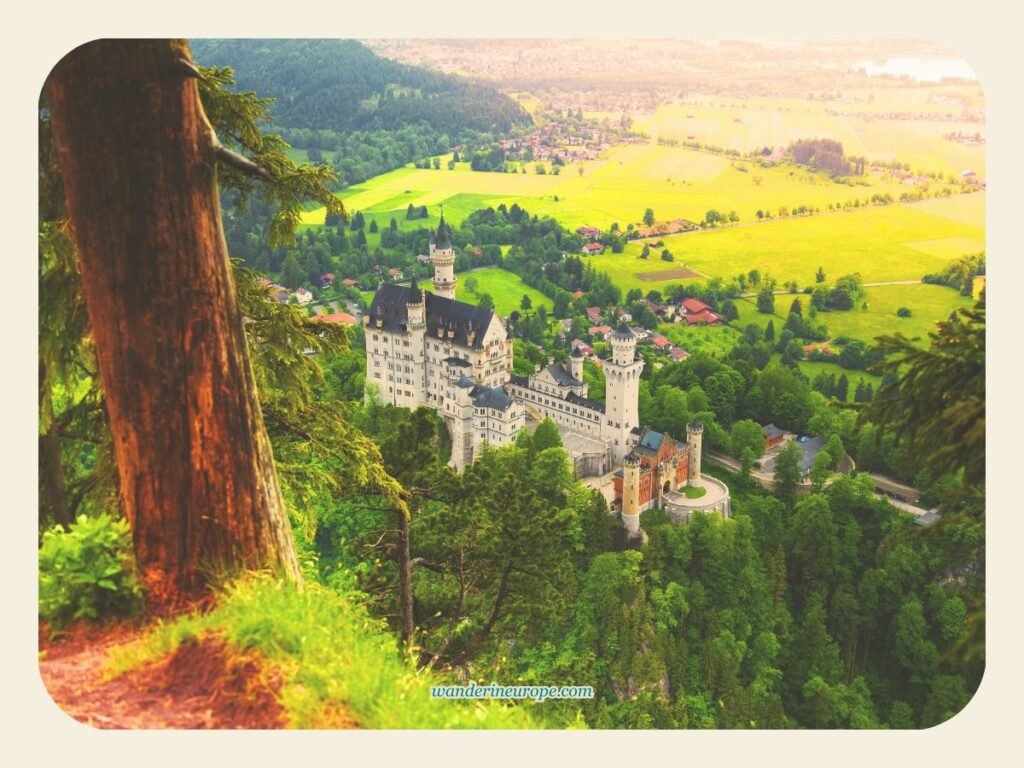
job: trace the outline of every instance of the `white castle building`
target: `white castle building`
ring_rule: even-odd
[[[549,417],[557,426],[579,477],[602,475],[631,462],[625,460],[647,450],[640,440],[649,432],[640,430],[638,410],[639,379],[645,363],[637,353],[637,337],[624,323],[609,336],[613,355],[603,364],[606,383],[604,404],[588,398],[588,386],[583,379],[583,354],[576,349],[567,360],[553,361],[526,377],[513,374],[513,340],[502,319],[494,311],[455,300],[454,249],[443,215],[430,245],[430,257],[434,265],[433,292],[421,290],[414,280],[409,287],[390,284],[380,285],[364,318],[367,354],[366,393],[382,403],[413,409],[422,405],[435,409],[446,422],[454,443],[450,464],[460,472],[473,461],[483,445],[500,446],[512,443],[529,418],[538,422]],[[689,459],[689,466],[700,467],[700,441],[689,441],[686,451],[697,455]],[[632,470],[625,484],[628,510],[635,516],[638,504],[630,499]],[[664,492],[675,491],[678,484],[674,481]]]

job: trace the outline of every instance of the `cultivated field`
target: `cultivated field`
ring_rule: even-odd
[[[869,87],[854,89],[830,101],[772,98],[741,99],[698,95],[660,107],[654,114],[633,114],[634,128],[656,138],[697,141],[747,153],[755,148],[785,146],[800,138],[829,138],[841,141],[847,154],[864,155],[873,160],[897,160],[912,165],[912,169],[956,174],[968,168],[982,174],[985,166],[985,145],[967,145],[944,139],[944,134],[959,131],[965,134],[985,133],[985,124],[959,120],[965,108],[982,109],[983,101],[980,85],[928,84],[878,80]],[[888,119],[890,113],[926,113],[943,119],[918,120]]]
[[[867,176],[863,185],[836,184],[824,175],[791,166],[763,168],[748,161],[735,161],[710,153],[653,144],[638,144],[613,147],[599,159],[564,167],[559,175],[534,173],[534,163],[526,164],[528,173],[472,172],[467,163],[457,163],[455,170],[447,170],[447,156],[442,158],[440,171],[407,166],[346,189],[340,195],[348,209],[374,215],[386,222],[395,215],[401,223],[408,205],[426,205],[434,218],[443,203],[447,218],[455,224],[475,209],[517,202],[532,213],[553,216],[569,228],[590,224],[604,229],[617,222],[623,230],[631,223],[639,223],[645,209],[651,207],[659,220],[681,218],[700,221],[710,208],[725,212],[736,211],[742,222],[754,222],[758,209],[777,213],[780,207],[813,206],[827,211],[828,206],[887,192],[895,198],[912,188],[894,179]],[[302,220],[310,224],[323,223],[323,208],[307,211]]]

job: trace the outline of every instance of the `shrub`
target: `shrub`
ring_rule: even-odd
[[[137,577],[131,549],[131,534],[127,522],[104,514],[91,518],[81,514],[69,532],[57,527],[44,532],[42,546],[39,552],[39,613],[41,618],[57,628],[79,619],[96,620],[111,616],[127,615],[140,608],[142,591]]]
[[[900,307],[897,311],[897,315],[902,318],[907,318],[912,316],[912,313],[910,309],[906,307]]]

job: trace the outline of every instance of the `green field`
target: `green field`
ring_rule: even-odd
[[[957,308],[969,308],[974,301],[970,298],[961,296],[953,289],[944,286],[920,284],[912,285],[870,287],[866,289],[867,311],[859,308],[846,312],[819,313],[818,318],[826,324],[832,336],[846,336],[870,341],[878,336],[899,332],[908,337],[921,339],[923,345],[928,343],[927,334],[936,329],[936,322],[946,319]],[[908,318],[899,318],[896,313],[901,306],[912,309],[912,316]]]
[[[925,284],[874,286],[865,289],[866,310],[860,306],[848,311],[818,312],[815,322],[826,325],[831,337],[846,336],[872,344],[878,336],[899,332],[911,338],[917,337],[927,344],[927,334],[934,330],[936,322],[946,319],[955,309],[971,307],[973,300],[959,295],[955,290],[944,286]],[[754,300],[749,298],[735,301],[740,316],[736,324],[741,329],[751,322],[763,329],[771,318],[774,323],[776,335],[783,329],[793,298],[799,298],[806,314],[810,297],[803,294],[782,294],[775,297],[775,314],[769,315],[758,312]],[[896,313],[901,306],[913,310],[910,318],[900,318]]]
[[[821,373],[828,375],[835,375],[837,380],[841,375],[846,375],[849,383],[847,401],[852,403],[858,383],[862,381],[866,384],[870,384],[876,392],[881,382],[881,377],[861,371],[844,369],[835,363],[807,361],[799,361],[798,366],[811,382]],[[773,356],[773,360],[777,361],[782,356]]]
[[[720,96],[696,95],[679,102],[663,105],[652,114],[633,114],[634,128],[655,138],[696,141],[746,153],[756,148],[784,146],[800,138],[826,137],[841,141],[847,154],[861,154],[875,160],[899,160],[919,170],[956,174],[968,168],[983,174],[985,163],[985,145],[964,145],[944,138],[944,134],[957,131],[967,134],[986,133],[983,124],[959,121],[963,106],[938,102],[937,97],[954,97],[979,110],[984,104],[980,85],[905,83],[877,80],[869,87],[851,89],[842,100],[826,101],[761,97],[743,99]],[[942,120],[887,120],[885,112],[925,112],[946,115]]]
[[[617,221],[621,227],[640,222],[644,209],[651,206],[659,220],[682,218],[700,221],[708,209],[735,210],[743,222],[754,222],[757,209],[776,211],[781,207],[814,206],[826,211],[828,205],[888,192],[895,197],[910,188],[903,184],[873,176],[866,185],[836,184],[823,175],[790,166],[766,168],[708,153],[647,143],[612,147],[596,160],[564,167],[559,175],[536,175],[531,162],[524,173],[472,172],[467,162],[456,164],[455,170],[446,170],[447,155],[440,170],[415,168],[409,165],[347,189],[339,195],[349,210],[373,214],[387,222],[391,216],[402,218],[408,205],[426,205],[434,218],[443,203],[448,218],[455,224],[475,209],[517,202],[532,213],[551,215],[570,228],[588,224],[604,228]],[[304,223],[323,223],[323,208],[304,213]]]
[[[499,268],[487,268],[459,274],[456,289],[456,299],[475,304],[480,294],[489,294],[494,300],[495,308],[499,315],[506,317],[513,311],[522,312],[521,302],[523,295],[528,295],[533,303],[530,312],[535,312],[542,304],[549,313],[553,306],[551,299],[523,282],[521,278],[515,274]],[[465,284],[469,277],[476,278],[478,285],[475,295],[466,290]]]
[[[542,304],[550,314],[553,307],[551,299],[522,281],[520,277],[511,272],[498,268],[485,268],[457,274],[456,299],[476,305],[480,294],[489,294],[494,300],[495,308],[499,315],[506,317],[513,311],[522,312],[521,305],[522,297],[527,294],[532,301],[531,313],[536,311]],[[465,284],[468,277],[476,278],[478,285],[475,294],[466,290]],[[373,301],[374,291],[364,291],[360,293],[368,305]],[[420,286],[432,290],[429,281],[420,281]]]
[[[676,259],[672,264],[660,260],[656,251],[647,261],[638,259],[643,244],[638,240],[628,244],[622,255],[609,252],[588,259],[595,268],[606,271],[623,290],[639,287],[645,291],[687,280],[679,277],[657,280],[642,280],[643,274],[687,267],[703,276],[727,279],[755,268],[781,282],[796,280],[801,287],[813,285],[817,266],[824,266],[828,280],[858,271],[865,282],[921,279],[924,274],[940,270],[949,259],[984,250],[984,228],[954,220],[937,208],[916,204],[900,204],[833,214],[776,220],[759,224],[693,232],[661,238]],[[981,193],[956,198],[976,205],[975,198],[984,198]]]

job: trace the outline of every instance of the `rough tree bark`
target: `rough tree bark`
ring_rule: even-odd
[[[153,603],[164,604],[202,592],[212,574],[244,568],[276,567],[298,582],[301,576],[256,393],[221,224],[215,165],[217,141],[201,105],[186,41],[104,40],[86,44],[67,55],[52,71],[46,87],[58,155],[113,436],[124,510],[132,527],[136,555]]]

